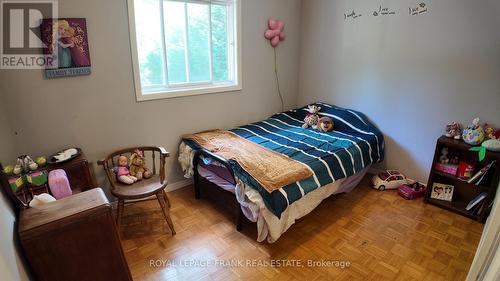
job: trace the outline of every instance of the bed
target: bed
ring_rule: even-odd
[[[209,197],[234,210],[236,217],[236,226],[239,231],[242,226],[242,221],[246,219],[257,224],[258,241],[274,242],[298,219],[306,215],[319,205],[324,199],[334,194],[349,192],[357,186],[372,164],[384,160],[384,142],[382,134],[368,119],[363,113],[324,103],[315,103],[322,107],[318,115],[332,118],[334,125],[334,132],[322,132],[309,128],[302,128],[304,118],[307,114],[307,106],[276,114],[265,120],[231,129],[230,133],[275,153],[282,155],[307,167],[311,171],[311,175],[271,191],[265,188],[262,183],[248,172],[248,166],[232,159],[223,158],[217,151],[208,149],[189,137],[184,137],[179,148],[179,162],[187,178],[194,177],[195,194],[196,198]]]

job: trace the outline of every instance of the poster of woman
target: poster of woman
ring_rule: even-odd
[[[51,78],[81,75],[87,75],[91,73],[91,68],[86,23],[85,18],[60,18],[58,19],[44,19],[40,25],[42,40],[44,44],[44,54],[46,57],[47,64],[45,72],[47,78]]]

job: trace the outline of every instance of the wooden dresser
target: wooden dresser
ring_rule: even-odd
[[[87,280],[91,281],[108,280],[132,280],[130,272],[122,249],[118,232],[112,214],[110,205],[103,192],[99,187],[51,203],[37,208],[22,210],[19,217],[19,233],[21,244],[34,274],[37,280]]]

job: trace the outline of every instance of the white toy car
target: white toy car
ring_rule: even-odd
[[[380,173],[372,178],[372,187],[381,191],[383,191],[387,189],[397,189],[400,185],[409,183],[408,179],[403,174],[398,171],[394,170],[387,170],[387,171]]]

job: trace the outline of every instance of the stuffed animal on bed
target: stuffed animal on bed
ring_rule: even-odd
[[[301,126],[304,128],[308,128],[310,125],[314,130],[315,128],[316,130],[319,119],[318,111],[319,113],[320,109],[322,108],[316,105],[309,105],[308,108],[308,113],[306,117],[304,119],[304,124]]]
[[[139,180],[151,178],[152,174],[151,170],[148,169],[146,165],[146,161],[143,152],[137,149],[131,156],[130,161],[130,171],[131,175],[135,177]]]
[[[320,119],[319,117],[317,128],[319,131],[328,132],[332,131],[334,126],[333,120],[331,118],[327,117],[321,117]]]

